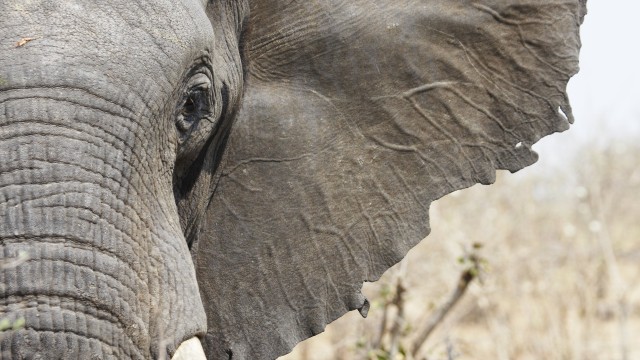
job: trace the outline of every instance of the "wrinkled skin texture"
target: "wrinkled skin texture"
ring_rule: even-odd
[[[573,118],[564,88],[578,67],[579,27],[585,13],[585,0],[373,1],[187,0],[175,1],[36,1],[0,0],[0,245],[4,259],[28,254],[26,263],[0,269],[0,314],[12,320],[24,317],[25,327],[4,333],[0,341],[2,358],[154,358],[171,356],[182,341],[199,336],[208,358],[270,359],[288,352],[299,342],[322,331],[328,323],[354,308],[366,314],[368,304],[360,291],[363,281],[374,281],[428,233],[428,204],[448,193],[479,183],[493,183],[496,169],[519,170],[537,160],[530,146],[546,134],[566,130]]]

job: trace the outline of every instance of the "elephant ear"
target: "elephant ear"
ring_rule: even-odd
[[[270,359],[288,352],[300,341],[323,331],[327,324],[354,308],[366,314],[367,302],[360,291],[364,281],[374,281],[429,233],[428,212],[430,203],[448,193],[479,183],[492,184],[497,169],[516,171],[535,162],[538,156],[529,147],[543,136],[567,129],[573,119],[565,90],[568,79],[578,70],[579,26],[585,13],[585,0],[489,0],[467,1],[433,0],[309,0],[305,1],[253,0],[242,41],[246,89],[219,168],[215,190],[209,202],[196,254],[197,271],[209,321],[205,344],[209,358]]]

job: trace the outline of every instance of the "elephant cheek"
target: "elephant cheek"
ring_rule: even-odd
[[[139,359],[163,356],[174,351],[182,341],[205,332],[205,320],[190,257],[179,226],[171,191],[147,182],[137,169],[143,168],[140,156],[136,155],[137,137],[131,120],[106,114],[92,106],[76,106],[80,101],[57,101],[49,99],[33,103],[22,101],[8,101],[0,105],[0,159],[0,256],[10,262],[0,269],[0,312],[13,323],[23,321],[24,325],[3,334],[0,340],[0,358],[126,358]],[[72,120],[64,114],[74,114]]]

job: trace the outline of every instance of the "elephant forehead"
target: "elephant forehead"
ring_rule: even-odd
[[[12,68],[15,73],[20,66],[33,69],[29,73],[37,72],[45,82],[53,77],[64,78],[80,76],[84,73],[93,78],[107,78],[116,83],[131,83],[132,78],[138,80],[144,76],[153,76],[153,82],[163,85],[174,84],[193,60],[198,56],[206,55],[213,46],[213,31],[199,0],[159,1],[119,1],[99,2],[80,0],[41,0],[37,1],[9,0],[0,2],[2,22],[0,26],[0,46],[5,49],[0,56],[1,69]],[[22,72],[22,78],[34,79]]]

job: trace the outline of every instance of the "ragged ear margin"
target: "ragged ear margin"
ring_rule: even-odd
[[[565,88],[568,80],[578,70],[579,26],[585,11],[585,0],[391,1],[290,1],[262,0],[253,2],[242,42],[246,71],[245,94],[219,170],[219,180],[209,203],[197,253],[197,272],[208,316],[208,332],[204,342],[209,358],[272,359],[291,350],[298,342],[323,331],[327,324],[353,308],[366,312],[366,301],[360,292],[363,281],[374,281],[428,233],[428,205],[445,194],[479,183],[493,183],[496,169],[519,170],[537,160],[530,146],[545,135],[567,129],[572,119]]]

